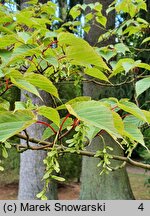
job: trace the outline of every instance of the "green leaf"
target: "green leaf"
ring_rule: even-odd
[[[128,34],[128,36],[130,36],[134,34],[139,33],[141,30],[141,26],[132,26],[134,25],[127,27],[123,32],[122,34]]]
[[[52,65],[56,68],[58,67],[58,61],[55,57],[51,56],[48,56],[48,55],[43,59],[47,60],[45,61]]]
[[[114,112],[112,112],[114,121],[114,125],[117,130],[119,133],[119,134],[123,135],[124,127],[124,125],[122,119],[119,115],[118,113]]]
[[[25,110],[26,108],[26,103],[25,102],[17,101],[15,103],[15,111],[20,110]]]
[[[75,116],[80,120],[90,125],[92,125],[98,128],[106,130],[110,135],[114,135],[118,137],[121,137],[118,132],[116,128],[114,126],[114,122],[112,113],[110,109],[101,103],[97,101],[86,101],[84,102],[78,102],[74,104],[70,105],[71,104],[66,104],[67,110],[68,108],[69,113]]]
[[[2,50],[4,49],[0,50],[0,54],[1,60],[3,64],[3,65],[7,64],[12,54],[12,51]]]
[[[108,78],[105,76],[105,74],[98,69],[96,68],[86,68],[84,71],[84,73],[91,76],[99,79],[102,80],[109,82]]]
[[[1,69],[0,70],[0,78],[4,77],[4,75]]]
[[[142,111],[146,118],[148,123],[150,124],[150,111],[144,110],[142,110]]]
[[[51,38],[56,37],[57,37],[57,32],[49,31],[47,33],[46,31],[45,38],[44,39],[49,38],[53,37]]]
[[[25,79],[33,85],[41,89],[42,90],[43,90],[58,98],[59,98],[57,89],[49,79],[40,74],[30,73],[31,74],[26,74],[24,77]]]
[[[42,135],[42,140],[45,140],[49,138],[54,135],[54,133],[48,126],[44,131]],[[52,124],[50,125],[54,128],[53,129],[57,131],[58,130],[60,129],[54,124]]]
[[[81,13],[81,8],[80,10],[78,3],[76,6],[72,7],[69,13],[72,17],[74,19],[76,19]]]
[[[88,143],[89,141],[88,145],[90,145],[90,144],[93,139],[98,133],[99,131],[100,133],[100,129],[95,127],[91,125],[85,125],[87,126],[87,130],[85,131],[87,131],[86,138],[88,138]]]
[[[130,102],[125,99],[121,99],[118,103],[118,107],[119,107],[125,111],[129,113],[130,113],[143,121],[147,121],[145,116],[140,108],[137,107],[134,103]]]
[[[11,35],[6,35],[2,37],[0,37],[0,49],[2,49],[13,44],[17,42],[17,40],[14,35],[15,34]]]
[[[77,97],[68,101],[66,104],[71,104],[69,105],[76,103],[76,102],[89,101],[91,100],[91,97],[87,96],[79,96],[81,97]],[[64,103],[63,105],[61,105],[56,108],[57,110],[66,109],[66,107]]]
[[[12,76],[11,78],[11,82],[16,86],[21,89],[23,89],[27,91],[32,93],[41,98],[40,94],[39,93],[35,87],[35,86],[30,83],[27,81],[23,79],[14,79]]]
[[[54,133],[48,126],[44,131],[42,136],[42,140],[45,140],[49,138],[54,135]],[[73,120],[71,118],[67,118],[67,119],[63,125],[62,130],[62,131],[68,127],[69,127],[73,124]],[[51,125],[55,131],[58,131],[59,129],[59,127],[53,123]],[[60,124],[62,123],[65,118],[65,117],[61,119],[61,123]]]
[[[2,98],[0,98],[0,111],[5,111],[10,109],[10,103],[6,100]]]
[[[145,68],[143,69],[150,70],[150,65],[145,63],[139,63],[139,61],[134,62],[136,63],[136,67]]]
[[[140,130],[137,128],[135,124],[125,122],[124,125],[125,129],[124,127],[124,135],[125,135],[133,141],[133,140],[136,141],[141,144],[145,147],[144,139],[142,134]]]
[[[47,118],[51,121],[54,122],[59,128],[60,122],[60,118],[59,114],[57,110],[53,108],[44,106],[42,106],[38,108],[38,114],[41,115],[42,115]]]
[[[104,40],[110,39],[108,38],[114,34],[112,30],[109,30],[109,31],[103,34],[102,33],[98,39],[98,43]]]
[[[131,59],[131,61],[128,61],[124,62],[126,61],[122,62],[122,65],[126,73],[130,71],[134,66],[133,62],[134,63]]]
[[[136,82],[135,89],[136,87],[136,95],[137,97],[149,88],[150,88],[150,77],[146,77],[148,78],[144,78]]]
[[[120,59],[115,65],[114,64],[113,71],[110,77],[117,74],[122,72],[125,71],[127,73],[128,72],[135,67],[134,63],[135,63],[133,59],[129,58],[122,58],[124,59]]]
[[[27,44],[23,44],[25,45],[22,45],[14,49],[12,56],[10,59],[10,62],[9,60],[8,65],[18,61],[19,60],[24,60],[25,56],[26,57],[32,56],[36,54],[36,55],[40,55],[41,53],[40,46],[33,45]]]
[[[68,33],[60,33],[58,36],[58,40],[60,44],[67,45],[66,52],[66,56],[72,63],[73,64],[88,66],[93,65],[98,66],[101,68],[108,70],[110,70],[99,54],[95,51],[93,47],[92,47],[84,40],[75,36],[75,35]]]
[[[96,16],[96,21],[102,25],[102,26],[106,27],[107,20],[106,17],[101,14],[99,15],[101,16],[97,15],[99,16]]]
[[[116,51],[114,48],[112,49],[108,47],[100,47],[102,48],[98,49],[98,51],[100,54],[107,62],[118,53]]]
[[[25,32],[17,32],[18,36],[24,41],[25,45],[30,38],[31,36],[29,33]]]
[[[150,37],[145,38],[142,42],[142,44],[147,42],[150,41]]]
[[[138,16],[136,20],[140,23],[148,25],[149,24],[146,20],[139,17]]]
[[[129,0],[123,0],[118,2],[117,1],[116,10],[118,12],[122,12],[130,14],[131,17],[133,18],[140,10],[141,9],[146,10],[146,3],[142,0],[135,1]]]
[[[0,112],[0,142],[4,142],[9,138],[25,129],[31,125],[32,124],[36,122],[34,114],[30,111],[24,110],[19,110],[15,112],[6,111],[8,112]]]
[[[125,55],[126,50],[128,52],[130,52],[129,48],[124,44],[123,43],[119,43],[115,45],[115,47],[117,51],[117,52],[122,53]]]
[[[124,118],[123,122],[130,124],[134,124],[137,128],[141,126],[144,122],[142,121],[138,118],[132,115],[128,115]],[[146,116],[144,112],[143,111],[142,109],[142,113],[143,112],[145,116]],[[148,120],[147,121],[148,123]]]

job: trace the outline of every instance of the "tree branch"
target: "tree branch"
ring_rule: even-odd
[[[47,141],[41,141],[41,140],[29,137],[28,140],[33,143],[43,145],[49,145],[51,148],[53,145],[54,144]],[[20,134],[16,134],[15,136],[21,139],[26,140],[27,140],[27,137],[25,135],[18,133]]]
[[[150,170],[150,164],[146,164],[132,160],[131,158],[122,156],[115,155],[111,155],[112,157],[112,159],[120,161],[126,162],[134,166],[149,170]],[[31,142],[42,145],[44,145],[40,147],[30,146],[30,149],[35,150],[41,150],[45,149],[45,151],[48,147],[49,151],[53,146],[53,143],[48,142],[46,141],[42,141],[34,138],[30,138],[29,136],[28,140]],[[97,152],[91,152],[84,150],[80,150],[77,152],[73,152],[75,153],[83,156],[94,157],[96,153]],[[63,146],[56,145],[54,146],[60,150],[60,153],[70,153],[70,151],[67,147]],[[20,134],[14,135],[17,136],[19,138],[26,140],[27,140],[27,138],[26,136],[19,133]],[[26,146],[22,145],[18,145],[18,147],[23,148],[27,148]],[[98,157],[101,159],[103,159],[103,157],[101,156]]]

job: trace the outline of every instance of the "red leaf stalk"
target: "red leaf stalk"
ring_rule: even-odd
[[[60,126],[59,131],[60,133],[65,122],[70,116],[72,114],[68,113],[62,122],[62,123]]]
[[[38,121],[35,123],[42,124],[48,127],[56,134],[57,134],[57,133],[53,127],[49,124],[46,122],[40,121]]]

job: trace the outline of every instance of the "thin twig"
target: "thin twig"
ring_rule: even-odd
[[[27,146],[27,148],[30,148],[29,141],[29,136],[26,129],[24,130],[23,130],[27,138],[26,140]]]
[[[126,84],[127,84],[131,83],[135,80],[133,79],[129,81],[126,80],[120,83],[116,84],[110,84],[102,83],[93,79],[88,79],[85,81],[83,82],[92,82],[96,84],[101,86],[112,87],[116,87]]]

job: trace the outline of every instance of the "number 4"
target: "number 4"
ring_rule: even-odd
[[[139,210],[143,211],[144,209],[143,203],[141,203],[138,208]]]

